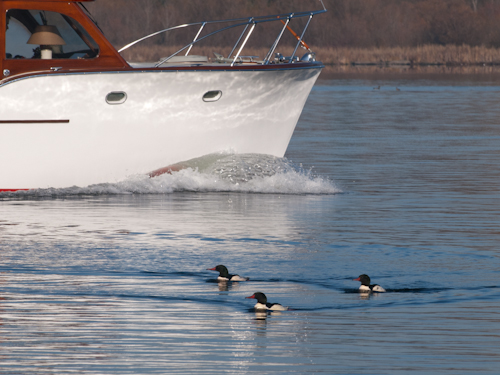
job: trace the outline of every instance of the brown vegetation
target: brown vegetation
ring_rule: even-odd
[[[449,66],[472,65],[500,65],[500,49],[477,46],[461,45],[463,46],[449,45],[444,46],[438,45],[424,45],[426,46],[412,47],[368,48],[350,48],[346,47],[330,48],[322,48],[318,51],[322,61],[327,64],[344,65],[408,65],[412,66],[423,65],[445,65]]]
[[[315,17],[306,35],[306,40],[324,63],[341,65],[364,64],[385,64],[389,62],[414,65],[442,64],[451,65],[463,65],[500,64],[500,0],[323,0],[329,12]],[[98,0],[94,3],[87,5],[110,40],[118,47],[149,33],[179,24],[210,19],[224,19],[257,15],[286,13],[294,11],[320,9],[322,5],[316,0],[225,0],[210,1],[192,0]],[[196,32],[195,28],[161,35],[149,44],[127,53],[133,60],[156,59],[176,51],[175,47],[189,43]],[[228,53],[235,40],[235,33],[225,33],[212,40],[208,46],[201,46],[197,53],[212,56],[212,52]],[[263,35],[255,38],[243,54],[263,56],[276,34],[266,36],[272,25],[259,25]],[[305,23],[295,19],[290,25],[300,33]],[[295,41],[290,35],[283,42],[280,48],[290,47]]]

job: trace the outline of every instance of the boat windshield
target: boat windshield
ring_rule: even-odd
[[[67,59],[90,58],[96,57],[99,52],[99,47],[80,24],[72,18],[60,13],[40,10],[10,9],[6,15],[6,59]]]

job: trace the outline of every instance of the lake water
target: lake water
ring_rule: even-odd
[[[314,86],[284,160],[254,155],[223,155],[194,163],[198,168],[152,179],[134,178],[120,183],[87,187],[0,194],[0,373],[11,374],[176,374],[316,373],[333,374],[497,374],[500,370],[500,250],[500,79],[486,75],[387,75],[327,75]],[[292,310],[263,316],[252,311],[255,300],[244,298],[260,290],[272,301],[288,306]],[[388,290],[385,294],[359,295],[357,277],[364,272]],[[224,263],[230,270],[252,280],[238,283],[216,283],[217,273],[205,269]]]

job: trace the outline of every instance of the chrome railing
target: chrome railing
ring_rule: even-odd
[[[318,0],[321,2],[323,9],[319,10],[294,13],[233,19],[212,21],[205,21],[180,25],[161,30],[143,37],[132,42],[121,48],[118,52],[122,52],[131,47],[141,42],[158,35],[174,30],[195,26],[200,26],[192,42],[155,64],[157,68],[180,53],[186,50],[185,56],[187,56],[194,45],[218,33],[234,28],[244,26],[244,28],[233,47],[226,60],[230,61],[232,67],[236,62],[241,61],[240,57],[243,50],[258,23],[281,22],[283,26],[277,36],[269,51],[262,62],[262,64],[269,64],[278,45],[286,29],[287,29],[297,38],[297,43],[291,56],[286,58],[286,61],[291,62],[297,61],[295,56],[300,45],[312,52],[309,47],[303,40],[306,31],[313,17],[318,14],[325,13],[326,9],[322,0]],[[295,33],[290,27],[290,22],[294,19],[309,17],[303,30],[300,36]],[[200,34],[207,24],[230,23],[230,25],[221,28],[201,37]],[[238,48],[237,54],[232,57],[234,51]]]

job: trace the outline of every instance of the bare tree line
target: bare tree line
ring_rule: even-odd
[[[500,48],[500,0],[323,0],[329,12],[315,17],[306,35],[306,39],[311,45],[331,48],[340,47],[365,48],[414,47],[425,45],[464,45]],[[254,15],[277,14],[297,11],[321,9],[319,0],[98,0],[87,6],[109,39],[118,47],[149,33],[179,24],[214,19],[224,19],[244,17]],[[161,45],[165,44],[180,45],[191,42],[196,29],[186,33],[171,33],[163,35],[152,42]],[[232,45],[234,41],[234,34],[227,33],[212,40],[211,45]],[[276,34],[268,36],[264,32],[262,37],[253,39],[253,47],[269,44]],[[303,23],[294,20],[291,25],[298,30],[302,29]],[[270,25],[258,25],[265,31]],[[291,43],[295,40],[290,37],[287,42]]]

